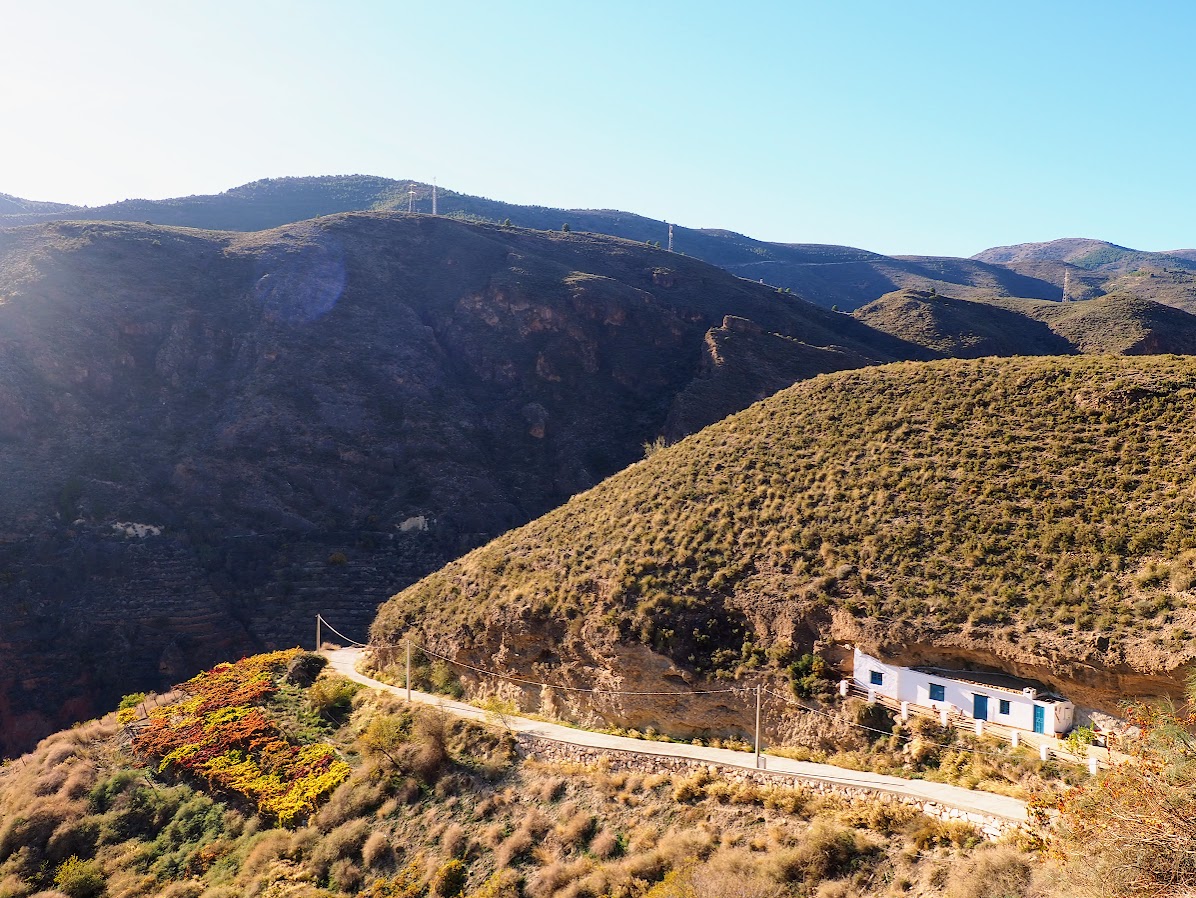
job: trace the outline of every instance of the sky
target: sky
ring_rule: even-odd
[[[1196,179],[1185,176],[1196,144],[1196,119],[1191,110],[1196,63],[1190,44],[1196,4],[1147,2],[810,2],[603,1],[599,3],[364,0],[206,0],[194,3],[0,0],[0,194],[80,204],[213,193],[264,177],[359,173],[436,182],[455,191],[513,202],[573,208],[617,208],[693,227],[720,227],[773,241],[853,245],[890,254],[971,255],[991,246],[1079,235],[1152,251],[1196,246]]]

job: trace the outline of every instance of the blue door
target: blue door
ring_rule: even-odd
[[[974,699],[973,718],[979,720],[988,720],[988,697],[974,693]]]
[[[1033,711],[1033,731],[1036,733],[1045,734],[1045,708],[1039,705],[1035,705]]]

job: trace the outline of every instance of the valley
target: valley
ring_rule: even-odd
[[[876,894],[869,868],[916,895],[977,895],[992,864],[1021,896],[1047,875],[1031,871],[1038,807],[1071,820],[1090,775],[1066,756],[984,736],[834,692],[857,649],[893,665],[1015,676],[1062,693],[1089,723],[1125,715],[1125,699],[1181,698],[1196,654],[1196,527],[1191,496],[1196,325],[1179,288],[1187,261],[1078,240],[989,251],[972,260],[886,257],[845,247],[765,244],[728,232],[674,230],[704,257],[652,246],[659,223],[621,213],[515,207],[443,192],[444,216],[402,212],[407,181],[284,178],[210,196],[84,211],[8,199],[0,212],[0,461],[9,475],[0,512],[0,755],[0,896],[104,886],[122,895],[603,896],[724,895],[730,870],[754,896]],[[418,643],[417,685],[476,703],[452,706],[476,724],[414,710],[344,661],[312,683],[293,671],[318,613],[372,642],[372,675],[401,682],[406,640]],[[752,773],[739,759],[754,725],[745,682],[770,696],[759,726],[771,770]],[[560,742],[565,724],[607,731]],[[827,838],[836,862],[807,858]],[[1059,281],[1089,297],[1060,303]]]

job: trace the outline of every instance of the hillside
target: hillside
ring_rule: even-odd
[[[1070,238],[1043,243],[1034,243],[988,249],[972,258],[977,261],[1001,265],[1028,277],[1054,284],[1060,293],[1039,298],[1054,299],[1061,297],[1066,275],[1068,279],[1068,300],[1085,299],[1124,292],[1196,314],[1196,250],[1182,250],[1160,253],[1140,251],[1097,240]]]
[[[16,216],[24,214],[39,214],[69,213],[81,209],[79,207],[58,203],[29,200],[7,194],[0,193],[0,220],[8,216]]]
[[[1021,355],[1064,355],[1078,353],[1138,355],[1171,353],[1196,354],[1196,316],[1175,308],[1131,295],[1119,294],[1066,303],[1018,299],[990,298],[980,303],[907,290],[890,294],[857,310],[853,316],[876,329],[948,357],[966,358]]]
[[[1056,870],[1032,871],[1039,857],[1015,844],[985,844],[972,824],[926,817],[915,807],[877,799],[816,793],[810,786],[735,771],[594,753],[573,755],[555,743],[512,737],[497,714],[491,726],[458,719],[366,690],[327,672],[311,683],[318,659],[294,651],[255,657],[196,676],[169,697],[130,696],[120,712],[47,738],[31,753],[0,769],[0,893],[10,898],[65,896],[69,898],[340,898],[665,898],[697,894],[709,898],[776,898],[780,896],[888,896],[895,880],[913,898],[960,898],[998,875],[1008,898],[1037,895]],[[946,766],[982,769],[986,761],[964,747],[934,746]],[[182,739],[194,739],[189,751],[162,751]]]
[[[133,689],[151,687],[242,651],[307,640],[317,610],[363,634],[378,602],[447,560],[550,509],[638,458],[654,438],[677,439],[792,382],[792,378],[924,352],[856,321],[689,259],[613,238],[475,225],[441,217],[361,212],[254,234],[204,232],[133,223],[55,223],[0,232],[0,460],[7,477],[0,499],[0,755]],[[727,332],[728,315],[753,335]]]
[[[409,631],[443,653],[495,663],[536,676],[618,685],[635,672],[635,689],[765,668],[781,676],[796,657],[815,648],[835,658],[848,643],[899,661],[1003,670],[1050,684],[1080,704],[1116,710],[1125,698],[1178,691],[1196,654],[1196,511],[1191,486],[1196,469],[1192,408],[1196,393],[1196,361],[1188,358],[1065,357],[902,364],[826,375],[803,382],[643,461],[542,518],[471,553],[395,596],[380,612],[371,636],[380,645],[396,644]]]
[[[1048,325],[1022,312],[1020,305],[1010,308],[999,306],[998,301],[976,302],[914,290],[904,290],[889,294],[856,310],[852,315],[870,326],[926,348],[946,357],[973,358],[989,356],[1038,355],[1066,355],[1075,351],[1075,347],[1050,329]],[[1057,303],[1040,302],[1042,306],[1062,305]]]
[[[72,207],[42,208],[45,204],[0,208],[0,229],[48,220],[134,221],[213,230],[258,231],[330,214],[357,211],[397,211],[432,212],[432,185],[363,175],[263,179],[219,193],[158,200],[133,199],[93,208]],[[519,205],[463,194],[441,187],[436,191],[439,215],[497,224],[509,219],[514,226],[555,231],[567,222],[573,230],[600,233],[641,242],[667,241],[668,223],[619,210],[567,210],[550,207]],[[676,246],[680,251],[718,265],[755,262],[765,259],[797,263],[838,264],[886,257],[849,247],[766,243],[727,230],[675,228]]]
[[[1196,316],[1186,311],[1133,294],[1113,293],[1103,297],[1079,302],[1057,303],[1011,300],[997,302],[1044,323],[1079,352],[1133,355],[1160,354],[1196,354]]]

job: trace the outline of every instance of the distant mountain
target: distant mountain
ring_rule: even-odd
[[[780,291],[745,281],[700,261],[617,238],[474,224],[443,217],[355,212],[243,235],[134,223],[52,223],[0,232],[0,560],[0,755],[135,689],[160,686],[219,658],[258,648],[307,642],[318,610],[348,633],[363,634],[379,601],[445,561],[548,510],[637,459],[655,438],[677,439],[806,375],[926,354],[926,350]]]
[[[1060,355],[1079,353],[1134,355],[1171,353],[1196,354],[1196,315],[1128,294],[1116,294],[1093,299],[1065,303],[1023,299],[993,298],[982,303],[905,289],[888,295],[857,310],[853,316],[876,329],[947,357],[972,358],[987,356]]]
[[[0,193],[0,219],[10,216],[31,215],[65,214],[80,210],[80,207],[57,203],[26,200],[22,198]]]
[[[1097,240],[1070,238],[1047,242],[992,248],[974,256],[974,260],[1002,265],[1025,276],[1056,285],[1059,294],[1040,298],[1061,298],[1066,280],[1068,299],[1087,299],[1109,294],[1124,293],[1196,313],[1196,250],[1178,250],[1160,253],[1140,251]]]
[[[792,290],[815,304],[849,311],[899,288],[936,289],[966,298],[974,295],[1020,296],[1047,299],[1058,297],[1056,285],[997,266],[966,259],[923,257],[893,258],[855,248],[830,245],[769,243],[726,230],[674,227],[674,247],[679,252],[719,266],[741,277]],[[323,215],[354,211],[407,211],[426,213],[432,210],[432,185],[361,175],[266,179],[237,187],[220,194],[160,200],[132,200],[88,209],[70,208],[51,213],[0,214],[0,228],[53,219],[139,221],[215,230],[253,231],[277,227]],[[492,223],[511,222],[514,226],[555,231],[567,223],[572,230],[606,234],[640,242],[668,243],[668,223],[617,210],[567,210],[538,206],[523,206],[462,194],[442,188],[437,191],[437,210],[441,215]]]
[[[1182,250],[1175,253],[1155,253],[1136,250],[1099,240],[1079,238],[1067,238],[1052,241],[991,248],[973,256],[972,260],[1015,267],[1019,265],[1046,262],[1065,263],[1076,268],[1107,273],[1121,273],[1150,265],[1173,265],[1196,270],[1196,261],[1184,256],[1184,252],[1196,254],[1196,250]]]

